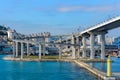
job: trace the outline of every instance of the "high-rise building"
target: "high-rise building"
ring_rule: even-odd
[[[120,36],[114,39],[114,46],[115,44],[118,48],[119,50],[120,48]]]

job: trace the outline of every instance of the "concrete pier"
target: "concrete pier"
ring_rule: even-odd
[[[80,57],[80,47],[77,47],[78,50],[77,55],[78,60]]]
[[[21,42],[21,61],[23,58],[23,42]]]
[[[39,44],[39,60],[41,60],[41,44]]]
[[[101,59],[105,59],[105,33],[102,33],[101,36]]]
[[[18,42],[16,40],[16,57],[18,57]]]
[[[27,40],[27,57],[29,54],[29,42]]]
[[[43,39],[42,49],[43,47],[42,51],[44,57],[45,55],[45,38],[43,38]]]
[[[101,71],[100,71],[93,67],[88,65],[88,64],[85,63],[80,61],[75,60],[74,62],[76,63],[81,67],[82,67],[86,69],[100,78],[100,80],[116,80],[116,77],[107,77],[107,74]],[[117,79],[119,80],[119,78]]]
[[[75,59],[76,57],[76,47],[74,46],[72,46],[72,58]],[[71,44],[75,44],[75,38],[73,34],[72,34],[71,38],[72,36],[71,40]]]
[[[62,45],[59,45],[59,59],[63,58],[62,57]],[[62,43],[62,37],[60,35],[60,43]]]
[[[13,58],[15,58],[15,42],[13,42]]]
[[[95,54],[94,45],[94,41],[95,41],[94,37],[94,33],[90,32],[89,31],[90,35],[90,59],[94,59]]]
[[[60,45],[59,50],[59,59],[63,58],[62,57],[62,49]]]
[[[80,46],[77,46],[77,54],[76,56],[79,60],[80,56]],[[77,37],[76,40],[76,44],[80,45],[79,37]]]
[[[81,57],[85,58],[86,56],[86,36],[82,36],[83,49],[82,53],[83,51],[83,56]]]

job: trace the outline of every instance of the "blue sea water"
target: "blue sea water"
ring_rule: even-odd
[[[2,57],[4,57],[4,55],[0,55],[0,80],[98,80],[98,78],[86,70],[78,66],[77,64],[68,62],[29,62],[13,61],[8,61],[2,60]]]
[[[106,63],[100,62],[92,62],[94,63],[88,63],[90,66],[92,64],[92,66],[104,72],[107,72],[107,63],[105,62]],[[112,72],[120,72],[120,58],[112,57],[110,58],[113,60],[112,65]]]

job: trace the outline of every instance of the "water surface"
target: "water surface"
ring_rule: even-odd
[[[77,64],[68,62],[28,62],[12,61],[8,61],[2,60],[3,55],[0,55],[0,80],[98,80],[97,77],[96,77],[92,74],[84,69],[78,66]]]
[[[104,72],[107,72],[107,63],[105,62],[106,63],[100,62],[95,62],[91,63],[88,63],[89,65],[94,67]],[[120,72],[120,58],[112,57],[110,58],[113,60],[112,65],[112,71],[115,72]]]

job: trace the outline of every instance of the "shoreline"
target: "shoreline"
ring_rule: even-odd
[[[75,59],[39,59],[41,60],[37,59],[25,58],[22,59],[18,58],[6,57],[4,58],[3,59],[3,60],[7,60],[16,61],[30,61],[28,62],[32,61],[36,61],[39,62],[46,61],[50,62],[55,61],[53,62],[57,61],[56,62],[62,61],[60,62],[74,62]]]
[[[34,62],[32,61],[37,62],[72,62],[76,63],[79,67],[81,67],[85,69],[93,74],[99,78],[97,79],[104,80],[116,80],[116,78],[114,77],[107,77],[107,73],[100,71],[93,67],[90,67],[89,65],[82,61],[75,59],[40,59],[42,60],[37,59],[25,58],[22,59],[22,60],[19,58],[18,58],[7,57],[3,58],[3,60],[7,60],[16,61],[23,61]]]

